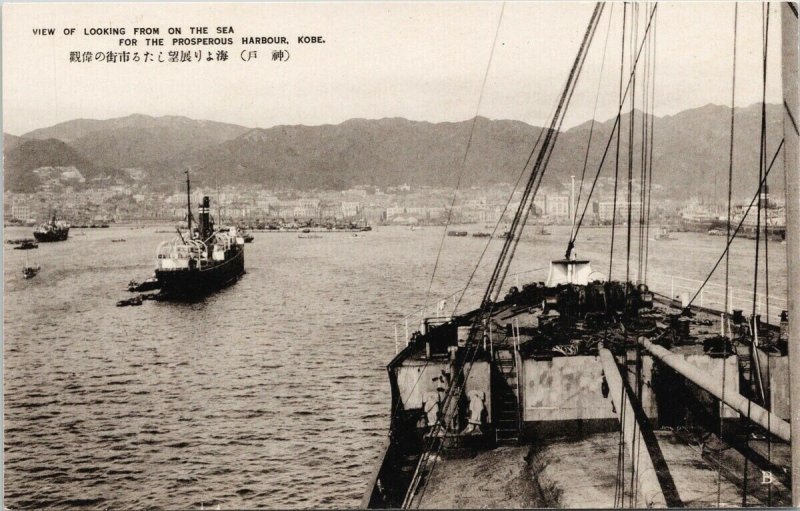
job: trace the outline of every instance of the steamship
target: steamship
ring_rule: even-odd
[[[162,295],[169,297],[190,298],[198,298],[234,283],[244,274],[244,240],[234,226],[223,231],[215,228],[210,212],[209,196],[205,196],[199,206],[199,217],[197,229],[193,229],[190,200],[190,184],[187,172],[187,207],[188,233],[185,238],[180,231],[175,239],[161,243],[157,250],[157,266],[155,273]]]
[[[48,242],[65,241],[68,237],[70,226],[65,222],[57,220],[54,214],[50,220],[50,221],[40,224],[34,229],[33,234],[36,240],[40,242]]]
[[[760,235],[766,239],[777,241],[782,241],[786,239],[786,211],[783,205],[773,200],[768,195],[768,190],[766,185],[761,193],[759,199],[760,216],[755,218],[746,214],[746,205],[742,205],[738,206],[733,218],[736,221],[742,220],[741,236],[750,239],[754,239],[759,235],[759,231],[763,231]],[[759,221],[764,223],[763,229],[759,229]]]
[[[537,190],[545,171],[581,67],[606,4],[597,3],[547,131],[536,143],[522,196],[478,308],[462,314],[422,316],[418,328],[386,367],[391,391],[388,434],[361,504],[371,509],[557,508],[780,507],[800,504],[798,428],[795,388],[798,333],[796,303],[774,297],[763,313],[755,279],[752,300],[733,297],[729,288],[715,301],[703,300],[704,284],[688,293],[667,293],[644,272],[615,269],[610,259],[606,275],[592,268],[591,262],[573,257],[581,222],[574,223],[564,258],[551,261],[546,279],[503,288]],[[780,5],[783,40],[784,129],[787,183],[797,184],[797,23],[797,7],[786,2]],[[654,18],[657,3],[640,9],[623,4],[621,25],[633,39],[640,21]],[[797,210],[788,209],[788,261],[797,260]],[[725,220],[731,242],[743,232],[745,212],[739,221]],[[613,131],[619,127],[628,90],[621,80],[619,107]],[[772,163],[765,170],[748,210],[752,209],[765,185]],[[796,265],[788,265],[790,292],[797,294]],[[797,187],[787,186],[787,206],[798,204]],[[753,230],[770,228],[762,213]],[[637,45],[646,45],[649,24]],[[629,133],[634,133],[634,115],[629,115]],[[651,156],[641,143],[643,163]],[[635,260],[627,249],[625,266]],[[628,84],[637,76],[635,61]],[[631,91],[630,110],[636,101]]]

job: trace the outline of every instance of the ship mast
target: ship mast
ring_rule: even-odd
[[[187,214],[188,234],[190,240],[192,237],[192,222],[191,203],[190,184],[189,171],[188,169],[185,171],[186,175],[187,197]]]
[[[783,99],[784,164],[786,184],[786,216],[787,280],[789,320],[790,407],[792,414],[791,426],[792,500],[794,506],[800,505],[800,417],[798,413],[800,409],[800,303],[798,295],[800,291],[800,251],[800,171],[798,163],[798,82],[798,12],[796,3],[781,2],[782,35],[782,77]]]

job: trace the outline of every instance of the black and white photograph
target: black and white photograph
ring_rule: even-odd
[[[798,4],[794,2],[360,1],[323,2],[4,2],[2,6],[3,350],[3,509],[274,509],[785,508],[800,505],[800,404],[800,167],[798,160]]]

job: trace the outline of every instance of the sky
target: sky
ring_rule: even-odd
[[[137,113],[156,116],[176,115],[265,128],[283,124],[336,124],[351,118],[401,117],[429,122],[460,121],[479,115],[494,119],[515,119],[539,126],[546,123],[565,81],[595,4],[584,2],[392,2],[288,3],[235,3],[3,4],[3,131],[16,135],[76,118],[108,119]],[[661,2],[655,22],[655,115],[668,115],[710,103],[730,105],[733,52],[734,3],[727,2]],[[564,126],[569,127],[595,117],[602,120],[614,117],[619,86],[622,3],[609,3],[605,6]],[[737,106],[746,106],[761,100],[761,4],[744,2],[739,3],[737,46]],[[70,52],[138,51],[165,52],[228,49],[227,62],[139,63],[70,62]],[[770,16],[767,101],[780,102],[780,20],[778,4],[773,4]],[[186,38],[190,26],[208,26],[209,37],[232,37],[234,45],[173,47],[167,27],[179,27]],[[252,46],[259,56],[245,63],[240,57],[243,36],[285,36],[290,44]],[[144,36],[133,36],[133,27],[160,27],[164,48],[145,47]],[[83,29],[125,27],[126,36],[86,36]],[[323,36],[325,44],[298,44],[297,36]],[[270,51],[282,48],[289,51],[289,61],[272,61]],[[36,28],[55,28],[54,36],[33,35]],[[119,39],[136,37],[137,47],[119,46]],[[217,26],[233,27],[234,34],[217,35]],[[640,4],[640,36],[644,26],[645,4]],[[74,27],[74,36],[62,33]]]

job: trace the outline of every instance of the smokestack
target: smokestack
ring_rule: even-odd
[[[210,214],[210,202],[208,196],[204,196],[202,202],[199,207],[199,231],[201,240],[205,240],[212,234],[213,230]]]

